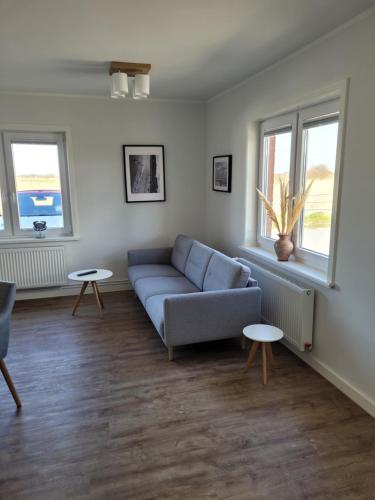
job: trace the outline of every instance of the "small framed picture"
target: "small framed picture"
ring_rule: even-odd
[[[213,157],[213,190],[216,191],[227,192],[231,192],[231,185],[232,155],[226,155],[224,156],[217,156]]]
[[[140,145],[142,146],[124,145],[123,149],[126,203],[143,202],[154,202],[165,201],[166,197],[165,186],[164,145]]]

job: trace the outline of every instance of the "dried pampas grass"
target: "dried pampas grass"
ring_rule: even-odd
[[[258,189],[257,190],[258,194],[261,200],[263,201],[267,214],[271,220],[275,225],[279,233],[281,232],[281,231],[278,219],[276,214],[271,204],[267,199],[265,195]]]
[[[271,203],[261,191],[257,189],[258,194],[265,207],[268,216],[274,224],[279,234],[291,234],[295,225],[297,222],[304,206],[313,182],[312,180],[305,190],[298,193],[295,197],[291,197],[289,194],[288,182],[280,177],[279,181],[280,183],[280,220],[278,217]]]

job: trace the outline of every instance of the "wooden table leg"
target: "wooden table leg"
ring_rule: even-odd
[[[80,293],[76,300],[74,307],[73,306],[72,316],[74,316],[76,310],[79,304],[82,297],[83,296],[88,285],[88,282],[86,281],[84,282],[83,282]]]
[[[98,287],[97,282],[95,282],[95,286],[98,293],[99,298],[102,308],[103,309],[104,309],[104,305],[101,294]]]
[[[12,380],[10,375],[5,364],[4,359],[0,360],[0,369],[2,373],[10,391],[13,397],[16,404],[17,408],[21,408],[22,404]]]
[[[91,281],[92,287],[96,298],[97,306],[98,304],[99,313],[102,314],[102,303],[97,285],[96,281]]]
[[[256,354],[257,350],[259,346],[259,342],[255,341],[254,341],[251,348],[245,370],[246,371],[249,369],[253,361]]]
[[[263,342],[262,343],[262,368],[263,380],[263,384],[266,385],[267,383],[267,352],[266,347],[267,343]]]
[[[272,350],[272,346],[270,342],[266,343],[266,349],[267,353],[270,363],[273,363],[274,361]]]

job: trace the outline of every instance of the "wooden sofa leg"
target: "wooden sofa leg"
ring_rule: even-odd
[[[17,408],[21,408],[21,401],[18,395],[10,375],[5,364],[4,360],[0,360],[0,369],[2,373],[10,391],[13,397],[16,404]]]
[[[169,361],[173,361],[173,346],[168,346],[168,357]]]

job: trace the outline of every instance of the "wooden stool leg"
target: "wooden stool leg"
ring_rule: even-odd
[[[273,363],[274,361],[272,350],[272,346],[270,342],[266,343],[266,349],[267,353],[270,363]]]
[[[2,373],[10,391],[16,404],[17,408],[21,408],[22,404],[14,385],[10,375],[5,364],[4,360],[0,360],[0,369]]]
[[[100,299],[99,294],[97,287],[96,281],[92,281],[91,283],[96,299],[97,304],[99,311],[100,314],[102,314],[102,307]]]
[[[255,341],[254,341],[251,348],[248,359],[246,365],[245,371],[247,371],[250,367],[253,361],[256,354],[257,350],[259,346],[259,342]]]
[[[267,358],[266,343],[264,342],[262,342],[262,366],[263,380],[263,384],[266,385],[267,383]]]
[[[83,282],[79,296],[77,298],[73,308],[72,315],[73,317],[74,315],[82,297],[83,296],[88,285],[88,282],[86,281],[84,282]]]

